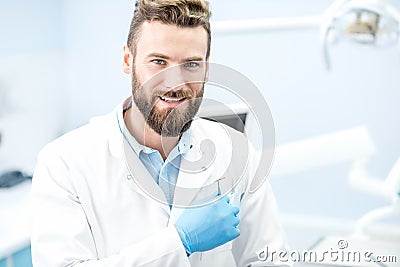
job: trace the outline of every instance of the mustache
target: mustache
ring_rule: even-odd
[[[166,91],[155,92],[154,95],[157,96],[172,98],[191,98],[195,95],[194,94],[191,90],[173,90],[175,91],[170,91],[164,92]]]

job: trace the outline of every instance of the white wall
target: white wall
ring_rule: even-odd
[[[0,92],[2,106],[0,110],[0,129],[3,138],[0,148],[0,171],[17,168],[32,172],[35,164],[36,156],[41,147],[61,133],[64,127],[65,111],[62,104],[65,100],[64,93],[66,88],[64,73],[65,69],[64,54],[64,13],[62,3],[50,0],[32,1],[25,1],[19,0],[15,1],[1,0],[0,5]]]
[[[86,1],[70,0],[66,2],[66,40],[65,44],[66,48],[67,67],[66,72],[69,98],[68,103],[68,109],[67,130],[86,123],[90,117],[110,112],[120,101],[130,93],[130,78],[122,73],[122,49],[127,37],[131,16],[133,12],[133,1],[128,0],[113,2],[102,0],[90,0]]]

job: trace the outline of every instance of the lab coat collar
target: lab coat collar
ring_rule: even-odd
[[[126,128],[124,121],[123,116],[124,111],[130,108],[132,104],[132,96],[129,96],[123,101],[118,105],[116,106],[110,115],[112,118],[113,123],[110,128],[109,143],[109,147],[111,155],[117,158],[123,158],[124,148],[124,133],[129,133]],[[136,142],[130,142],[132,147],[133,151],[135,151],[138,156],[142,149],[140,143]]]

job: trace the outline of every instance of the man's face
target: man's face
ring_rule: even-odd
[[[201,26],[194,28],[181,28],[171,25],[167,25],[157,21],[145,22],[142,26],[137,44],[132,66],[132,90],[134,102],[143,115],[147,123],[154,131],[163,136],[178,136],[190,127],[190,123],[197,112],[203,95],[207,69],[206,59],[208,35],[206,31]]]

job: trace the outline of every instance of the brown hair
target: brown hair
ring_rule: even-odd
[[[140,28],[144,21],[148,21],[157,20],[163,23],[180,27],[193,27],[202,26],[207,31],[208,37],[208,45],[206,58],[208,58],[210,54],[211,38],[210,20],[211,14],[208,1],[202,0],[137,0],[133,17],[131,22],[127,44],[131,51],[135,54],[136,46],[140,32]]]

